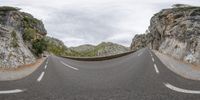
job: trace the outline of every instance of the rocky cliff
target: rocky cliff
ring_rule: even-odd
[[[148,47],[159,51],[162,53],[167,54],[177,59],[189,62],[190,63],[196,64],[200,64],[200,7],[196,7],[187,5],[187,6],[181,5],[183,6],[175,6],[172,8],[164,9],[158,13],[154,15],[151,19],[150,24],[148,31],[144,34],[136,35],[133,39],[131,46],[132,51],[133,50],[137,50],[143,47]]]
[[[129,48],[123,46],[115,43],[107,42],[103,42],[99,44],[96,46],[90,45],[86,44],[88,45],[83,45],[76,47],[69,48],[72,49],[74,51],[76,51],[78,55],[77,56],[85,57],[89,57],[102,56],[107,56],[117,54],[123,53],[129,51]]]
[[[29,64],[35,62],[36,53],[35,55],[37,49],[35,47],[37,46],[33,46],[33,43],[37,43],[34,41],[41,39],[47,33],[42,22],[39,20],[38,20],[31,15],[27,13],[21,12],[19,8],[7,7],[3,6],[5,7],[0,7],[0,67],[7,68],[15,68],[21,65],[25,64]]]

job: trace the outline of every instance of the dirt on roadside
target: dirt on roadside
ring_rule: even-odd
[[[37,59],[35,63],[18,66],[17,68],[0,68],[0,81],[4,81],[15,80],[23,78],[29,75],[35,71],[46,59],[47,58],[39,58],[41,59]]]

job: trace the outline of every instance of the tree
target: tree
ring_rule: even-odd
[[[45,40],[44,39],[44,38],[40,39],[36,39],[33,43],[33,45],[34,53],[38,56],[43,53],[43,50],[44,52],[47,48],[47,44]]]

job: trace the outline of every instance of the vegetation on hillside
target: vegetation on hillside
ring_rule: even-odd
[[[51,54],[53,54],[59,56],[78,56],[79,55],[78,52],[71,50],[66,47],[63,42],[57,39],[52,37],[47,36],[46,35],[45,40],[47,44],[47,50],[45,50]]]
[[[45,40],[44,39],[44,38],[40,39],[36,39],[34,42],[33,40],[33,50],[34,54],[38,56],[44,52],[47,48],[47,44]]]
[[[103,42],[98,45],[96,46],[89,45],[91,46],[89,48],[88,45],[84,45],[87,46],[88,49],[84,49],[83,47],[85,46],[83,45],[76,48],[73,48],[73,49],[75,52],[77,48],[78,49],[77,53],[78,52],[75,56],[80,57],[90,57],[101,56],[105,56],[112,55],[120,53],[127,52],[129,49],[125,47],[114,43],[108,42]],[[83,50],[79,50],[82,48],[83,48]]]

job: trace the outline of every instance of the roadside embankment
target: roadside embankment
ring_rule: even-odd
[[[46,59],[47,58],[39,58],[41,59],[37,59],[35,63],[24,65],[20,66],[17,68],[0,68],[0,81],[7,81],[20,79],[25,77],[29,75],[35,71]]]
[[[200,80],[200,66],[193,65],[182,61],[171,57],[167,55],[161,53],[157,51],[153,50],[153,51],[156,55],[162,62],[164,64],[165,64],[166,67],[175,73],[185,78],[195,80]]]

